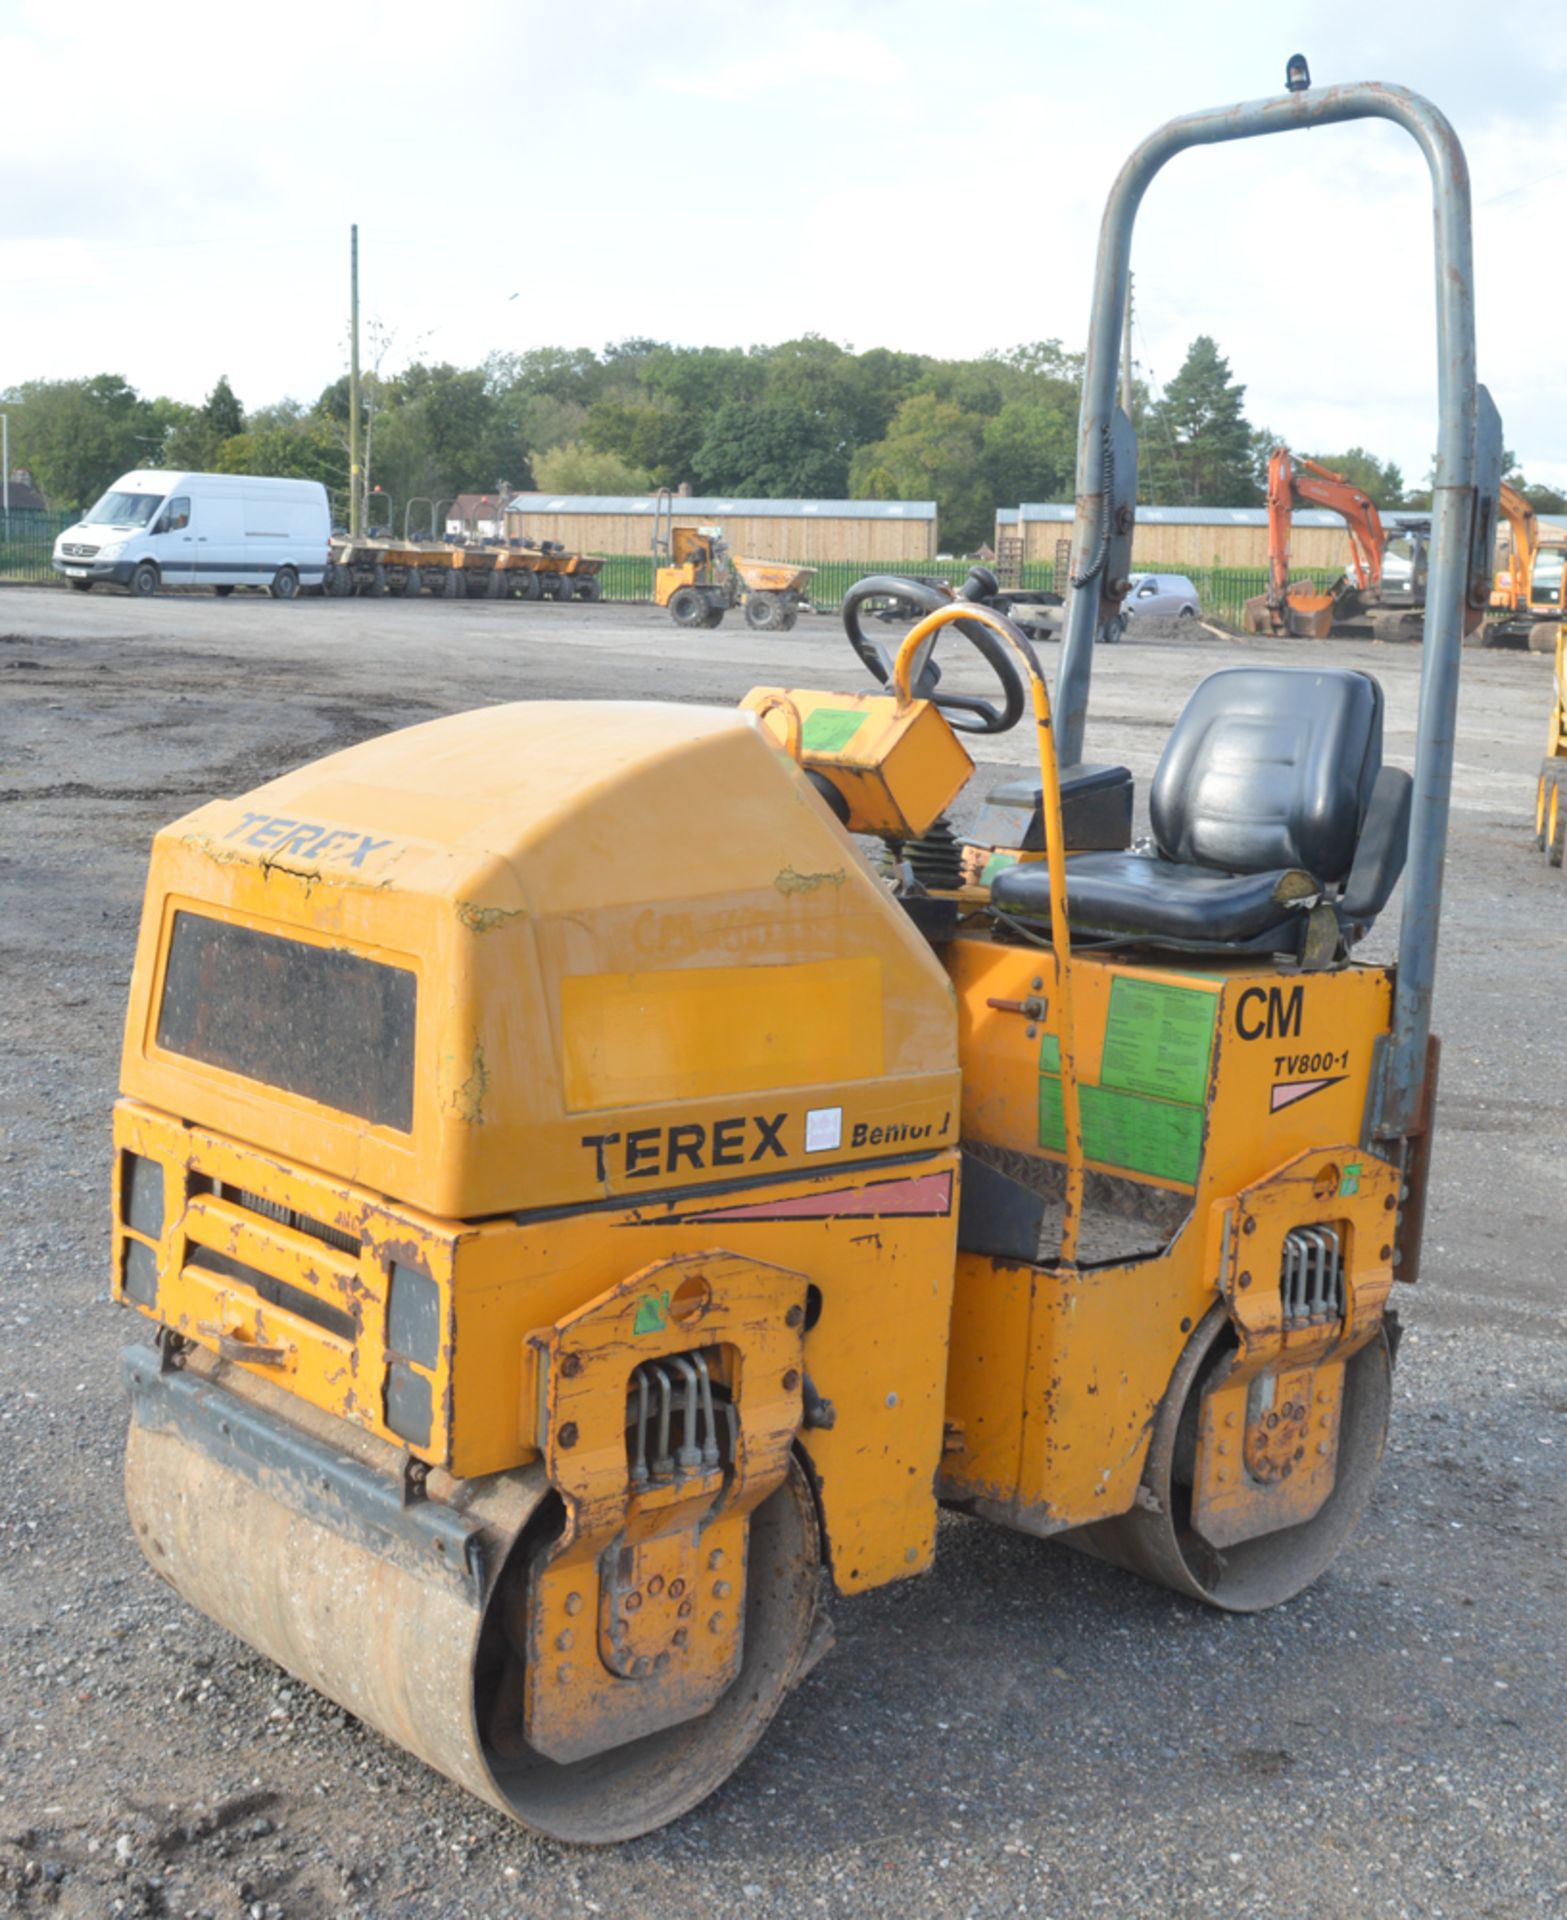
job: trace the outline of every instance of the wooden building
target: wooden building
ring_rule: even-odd
[[[899,501],[779,500],[676,496],[673,502],[674,524],[722,527],[731,551],[752,558],[810,564],[838,561],[886,563],[933,559],[937,554],[937,515],[935,502]],[[516,495],[507,501],[505,516],[507,537],[560,542],[576,551],[600,555],[644,554],[650,550],[655,501],[653,496],[562,496],[535,493]]]
[[[1179,570],[1212,567],[1261,570],[1268,566],[1267,516],[1264,508],[1163,507],[1139,505],[1134,538],[1134,562],[1139,568]],[[1053,561],[1059,540],[1070,540],[1075,509],[1068,503],[1027,504],[997,511],[996,552],[1013,554],[1027,564]],[[1305,509],[1292,514],[1291,564],[1301,570],[1335,568],[1348,564],[1350,556],[1345,524],[1338,515],[1319,509]],[[1393,532],[1403,516],[1394,511],[1383,514],[1384,524]]]
[[[1132,559],[1137,569],[1181,571],[1213,567],[1265,571],[1269,565],[1266,509],[1171,508],[1140,505],[1137,510]],[[1049,503],[997,509],[995,543],[1000,571],[1011,576],[1020,564],[1050,564],[1056,560],[1061,543],[1070,543],[1075,515],[1071,504]],[[1338,515],[1322,509],[1305,509],[1292,514],[1291,567],[1296,571],[1337,569],[1351,563],[1346,525]],[[1407,522],[1430,522],[1427,511],[1390,509],[1380,515],[1391,537]],[[1539,515],[1542,536],[1551,545],[1567,530],[1567,516]],[[1506,522],[1500,525],[1497,565],[1505,564]]]

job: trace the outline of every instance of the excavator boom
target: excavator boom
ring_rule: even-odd
[[[1307,586],[1290,587],[1291,514],[1297,505],[1315,505],[1337,513],[1346,523],[1358,594],[1375,598],[1380,595],[1387,538],[1378,509],[1366,494],[1342,475],[1307,457],[1295,457],[1285,445],[1277,445],[1270,456],[1267,503],[1269,535],[1269,588],[1267,594],[1247,602],[1246,625],[1253,632],[1293,633],[1298,637],[1326,637],[1350,592],[1346,585],[1324,595]]]

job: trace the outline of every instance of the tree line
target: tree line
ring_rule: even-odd
[[[367,481],[398,503],[507,488],[558,493],[641,494],[661,485],[731,496],[936,500],[944,548],[971,552],[990,537],[997,506],[1072,498],[1082,357],[1050,339],[960,360],[874,347],[861,353],[813,335],[762,348],[683,347],[636,337],[594,349],[549,347],[492,355],[477,368],[417,361],[392,376],[379,372],[384,340],[362,382]],[[14,464],[27,468],[54,507],[82,510],[122,471],[151,467],[319,478],[347,511],[349,398],[346,374],[308,404],[291,398],[247,410],[223,377],[200,406],[139,394],[120,374],[24,383],[5,392]],[[1273,432],[1248,422],[1244,387],[1211,336],[1200,335],[1161,394],[1136,382],[1132,404],[1140,436],[1139,498],[1147,504],[1240,507],[1262,504]],[[1398,466],[1356,447],[1312,456],[1349,477],[1382,507],[1429,505],[1429,490],[1408,487]],[[1562,495],[1524,486],[1541,511],[1567,511]]]

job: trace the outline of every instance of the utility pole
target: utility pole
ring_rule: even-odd
[[[351,226],[351,301],[349,405],[350,417],[350,484],[351,490],[349,524],[350,537],[357,540],[363,533],[362,471],[360,445],[361,413],[359,349],[359,308],[358,229],[356,223]]]
[[[3,492],[3,512],[6,538],[9,539],[10,491],[9,427],[8,415],[0,414],[0,477],[0,488]]]

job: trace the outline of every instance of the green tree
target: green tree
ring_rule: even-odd
[[[682,419],[675,405],[638,396],[622,396],[597,400],[589,409],[582,435],[583,444],[594,452],[612,454],[651,474],[656,484],[673,486],[689,479],[691,462],[701,438],[701,423]]]
[[[171,402],[166,404],[175,409],[163,447],[163,461],[171,468],[193,471],[215,470],[219,451],[224,442],[244,432],[246,425],[244,412],[225,375],[221,376],[200,409]]]
[[[87,378],[26,382],[7,390],[4,399],[9,418],[12,463],[27,468],[50,501],[61,510],[82,510],[96,500],[118,476],[131,469],[159,465],[169,422],[166,412],[141,399],[121,374],[104,373]]]
[[[246,424],[244,411],[233,391],[226,375],[222,375],[206,398],[202,411],[218,443],[244,431]]]
[[[795,399],[777,398],[756,402],[729,400],[710,416],[707,431],[693,459],[693,481],[699,492],[756,497],[842,498],[848,483],[848,458],[841,436],[826,418]]]
[[[895,498],[936,499],[943,543],[957,551],[971,550],[991,532],[995,502],[982,475],[983,418],[929,392],[919,392],[902,403],[882,441],[856,451],[851,466],[850,497],[863,498],[873,478],[881,485],[890,477]]]
[[[1251,431],[1244,414],[1245,385],[1232,380],[1230,366],[1211,337],[1202,334],[1192,343],[1181,369],[1149,410],[1141,432],[1153,500],[1167,504],[1256,505],[1262,498],[1255,471]]]
[[[211,470],[223,473],[305,478],[319,481],[332,492],[346,495],[349,477],[347,456],[337,435],[323,421],[306,419],[294,422],[254,426],[224,440],[215,451]]]
[[[1402,472],[1396,463],[1379,461],[1373,454],[1357,446],[1342,454],[1314,453],[1310,456],[1319,464],[1338,474],[1366,494],[1378,508],[1396,508],[1403,504],[1405,488]]]
[[[994,503],[1011,505],[1025,501],[1047,501],[1070,495],[1074,484],[1077,411],[1075,394],[1046,399],[1009,401],[985,425],[983,433],[984,472]]]
[[[648,492],[650,483],[646,470],[633,466],[614,453],[594,451],[578,442],[567,442],[534,456],[532,463],[533,478],[539,491],[554,494],[633,495]]]

